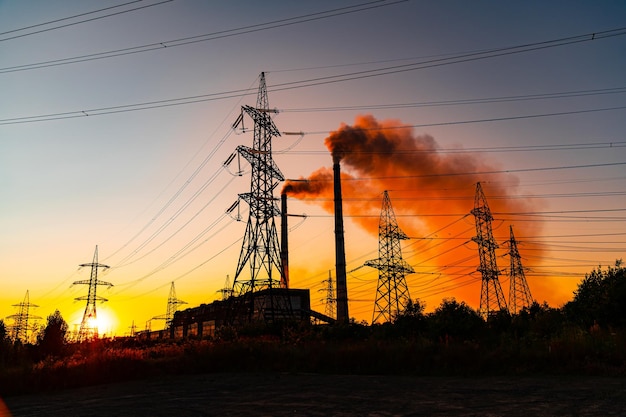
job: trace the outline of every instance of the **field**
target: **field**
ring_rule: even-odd
[[[196,375],[178,375],[59,391],[53,393],[7,397],[6,403],[13,417],[28,416],[169,416],[185,417],[190,416],[413,416],[420,415],[441,416],[454,415],[477,416],[546,416],[563,415],[596,416],[623,415],[626,411],[626,379],[603,377],[431,377],[343,375],[276,373],[211,373]]]

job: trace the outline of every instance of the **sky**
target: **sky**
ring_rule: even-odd
[[[232,128],[244,105],[255,105],[260,73],[264,72],[273,120],[282,135],[273,139],[273,158],[286,179],[322,179],[332,168],[333,137],[340,131],[371,132],[348,146],[342,165],[350,317],[368,322],[372,321],[378,271],[362,264],[378,257],[378,223],[384,190],[388,191],[399,227],[412,239],[403,241],[403,257],[417,272],[406,277],[411,297],[424,301],[429,312],[451,296],[478,309],[481,285],[473,210],[476,184],[480,182],[494,219],[492,223],[502,290],[508,298],[510,257],[506,254],[512,226],[533,298],[557,308],[569,300],[585,273],[612,265],[626,253],[626,23],[626,3],[620,1],[434,2],[413,1],[213,2],[191,0],[95,1],[0,1],[0,314],[8,325],[28,290],[32,314],[44,319],[57,308],[74,330],[82,319],[88,287],[74,282],[88,280],[95,250],[98,246],[99,278],[114,285],[97,287],[107,302],[97,304],[101,334],[124,335],[135,329],[162,328],[172,281],[182,309],[217,300],[236,270],[247,218],[245,202],[228,214],[226,210],[250,189],[250,167],[242,157],[224,165],[239,145],[252,146],[252,131]],[[310,289],[312,308],[323,313],[327,278],[334,275],[334,223],[328,194],[290,193],[289,198],[290,287]]]

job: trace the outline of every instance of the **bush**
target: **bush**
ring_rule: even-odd
[[[66,337],[68,329],[68,325],[63,318],[58,309],[52,314],[47,317],[47,325],[40,334],[37,341],[42,357],[53,356],[61,356],[64,352],[66,341]]]

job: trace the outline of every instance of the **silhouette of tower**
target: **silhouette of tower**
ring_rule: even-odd
[[[137,325],[136,327],[135,323],[133,319],[131,326],[129,327],[130,331],[130,337],[135,337],[137,329]]]
[[[403,310],[410,298],[409,290],[405,278],[407,274],[414,273],[413,268],[402,258],[401,247],[401,240],[410,239],[398,226],[388,193],[384,190],[382,209],[379,224],[379,259],[365,261],[365,265],[378,269],[379,273],[378,283],[372,323],[380,321],[391,322],[394,315]]]
[[[238,195],[249,205],[249,215],[237,267],[233,281],[233,293],[239,297],[233,312],[238,320],[250,321],[259,319],[273,321],[277,313],[282,315],[286,310],[291,311],[289,297],[277,295],[276,289],[288,287],[280,254],[280,248],[275,219],[280,213],[278,202],[273,193],[284,177],[272,157],[272,138],[280,134],[269,114],[278,112],[269,108],[265,78],[265,74],[261,72],[256,107],[242,106],[242,112],[233,125],[236,129],[244,120],[244,113],[254,120],[254,132],[253,147],[237,146],[238,153],[250,163],[252,170],[250,192]],[[242,275],[247,264],[249,268],[249,276]],[[264,295],[257,294],[264,289]]]
[[[29,325],[29,320],[34,320],[41,319],[41,317],[30,314],[30,308],[38,307],[39,306],[29,302],[29,292],[27,289],[24,300],[20,303],[12,305],[18,309],[17,313],[6,318],[14,319],[14,323],[11,327],[11,339],[14,341],[20,341],[27,344],[28,340],[28,332],[35,329],[35,325]]]
[[[474,208],[471,212],[474,216],[477,235],[471,239],[478,244],[480,266],[478,270],[482,275],[481,291],[479,312],[485,319],[491,314],[507,307],[498,277],[500,271],[498,270],[495,251],[498,246],[493,238],[492,227],[492,216],[480,183],[478,181],[476,189]]]
[[[323,284],[327,284],[325,289],[321,289],[318,291],[325,291],[326,295],[325,298],[321,300],[325,305],[325,315],[332,318],[336,318],[336,297],[334,289],[333,282],[331,275],[331,271],[329,271],[329,275],[327,280],[322,281]]]
[[[510,225],[510,231],[509,250],[508,254],[510,258],[510,272],[509,310],[513,314],[517,314],[524,308],[530,307],[533,301],[531,294],[525,275],[517,245],[513,231],[513,227]]]
[[[227,276],[225,282],[225,284],[223,288],[216,292],[221,293],[222,297],[222,301],[226,300],[231,297],[233,292],[232,287],[230,283],[230,279],[228,275]]]
[[[167,305],[166,314],[152,317],[151,320],[165,320],[165,330],[171,330],[170,337],[173,337],[173,333],[172,324],[174,317],[179,305],[183,304],[187,304],[186,302],[181,300],[177,298],[175,288],[174,282],[171,282]]]
[[[186,304],[186,302],[181,300],[177,298],[175,288],[174,282],[172,282],[168,298],[167,308],[165,320],[166,322],[166,330],[171,328],[175,312],[177,311],[179,305]]]
[[[98,263],[98,247],[96,246],[92,263],[81,264],[80,267],[91,267],[91,274],[89,280],[83,280],[75,281],[72,285],[88,285],[89,287],[87,296],[78,297],[74,300],[81,301],[87,300],[86,306],[79,330],[78,337],[79,341],[89,340],[98,338],[98,328],[96,306],[96,301],[104,302],[109,301],[105,298],[97,295],[97,288],[100,284],[109,287],[113,287],[112,283],[102,281],[98,279],[98,268],[109,269],[108,265]]]

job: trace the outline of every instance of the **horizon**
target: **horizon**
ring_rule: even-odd
[[[273,139],[273,157],[286,179],[275,191],[302,180],[325,182],[335,148],[347,153],[342,160],[349,312],[358,321],[372,321],[378,271],[363,264],[377,257],[382,192],[387,190],[400,228],[411,238],[402,244],[403,257],[417,272],[406,277],[411,298],[424,301],[429,312],[451,296],[478,310],[481,281],[472,212],[477,181],[481,183],[493,217],[500,281],[508,302],[506,242],[512,225],[533,299],[557,308],[569,301],[584,275],[599,267],[611,267],[625,252],[626,117],[625,54],[624,4],[541,2],[503,5],[488,2],[432,4],[406,1],[294,4],[280,1],[266,6],[246,1],[217,5],[191,1],[151,2],[142,8],[106,2],[113,10],[104,11],[101,1],[0,3],[0,45],[3,49],[0,82],[5,99],[0,104],[0,224],[5,236],[0,242],[0,317],[7,323],[27,291],[41,324],[58,309],[72,330],[82,319],[88,287],[71,283],[89,279],[88,264],[98,246],[99,262],[111,266],[97,277],[114,285],[97,291],[109,301],[97,305],[97,314],[110,323],[100,333],[121,336],[130,333],[130,327],[160,326],[172,282],[187,308],[220,299],[227,279],[232,284],[245,230],[246,204],[227,212],[250,187],[250,164],[233,156],[238,146],[252,146],[252,120],[244,115],[245,130],[232,128],[244,105],[254,105],[260,73],[265,72],[272,118],[282,136]],[[332,202],[320,189],[318,194],[288,195],[291,288],[310,289],[312,309],[323,312],[324,280],[335,272]],[[357,141],[334,141],[339,132],[352,129],[361,133]]]

